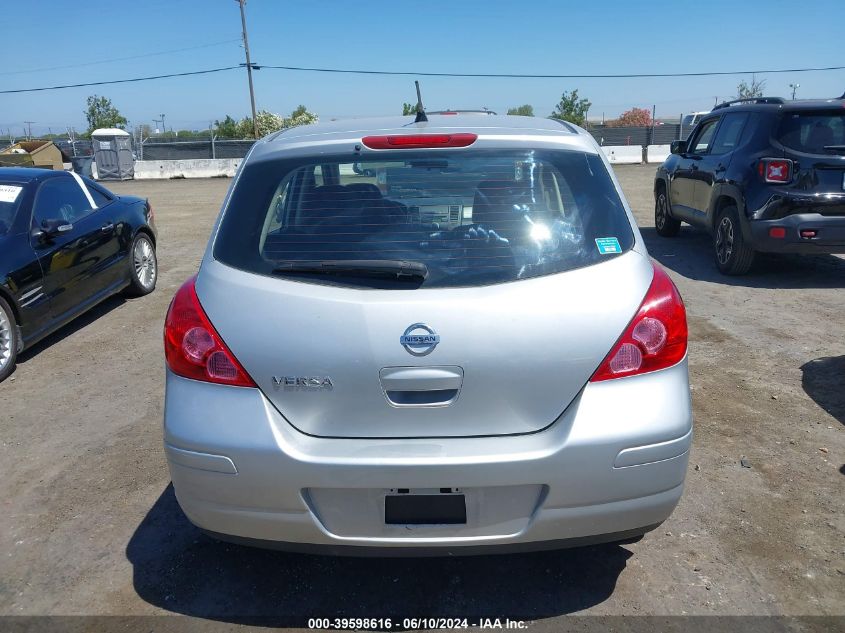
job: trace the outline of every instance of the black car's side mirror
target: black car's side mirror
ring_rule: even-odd
[[[36,226],[33,230],[31,235],[37,243],[42,243],[51,238],[57,235],[69,232],[73,229],[73,225],[62,219],[55,219],[51,220],[43,220],[40,227]]]
[[[673,140],[670,145],[670,153],[675,154],[684,154],[687,150],[687,142],[684,140]]]

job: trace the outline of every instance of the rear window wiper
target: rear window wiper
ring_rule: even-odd
[[[845,152],[845,145],[827,145],[823,147],[826,150],[837,152]]]
[[[417,279],[425,280],[428,275],[428,269],[425,263],[416,261],[400,260],[327,260],[318,262],[278,262],[273,274],[282,275],[290,273],[315,273],[345,275],[386,276],[409,280]]]

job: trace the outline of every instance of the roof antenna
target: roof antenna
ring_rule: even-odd
[[[416,114],[415,123],[423,122],[427,122],[428,118],[424,110],[422,101],[420,88],[419,81],[415,80],[415,85],[418,99],[416,107]]]

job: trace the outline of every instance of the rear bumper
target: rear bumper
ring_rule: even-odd
[[[655,527],[669,516],[681,497],[693,432],[686,359],[674,367],[650,374],[588,385],[553,425],[538,433],[510,437],[386,440],[317,438],[297,432],[257,390],[211,385],[180,378],[168,372],[165,414],[165,447],[178,502],[194,525],[229,540],[281,547],[351,554],[385,553],[483,553],[569,546],[629,538]],[[466,495],[467,524],[425,526],[387,525],[384,521],[384,496],[401,488],[422,492],[448,488]]]
[[[799,213],[772,220],[750,220],[750,224],[753,248],[760,252],[783,253],[845,253],[845,216],[828,216],[817,213]],[[781,238],[770,237],[771,228],[785,228],[785,236]],[[801,231],[815,231],[815,237],[801,237]]]

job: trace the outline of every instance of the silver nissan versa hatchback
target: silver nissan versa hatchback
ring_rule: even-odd
[[[167,367],[164,442],[176,495],[190,522],[219,539],[280,548],[347,554],[463,554],[551,548],[634,539],[665,521],[681,498],[692,434],[685,308],[674,284],[650,260],[624,197],[599,147],[586,132],[568,124],[539,118],[442,114],[417,123],[406,117],[338,122],[294,128],[257,141],[231,185],[197,276],[179,288],[166,317],[165,344]]]

